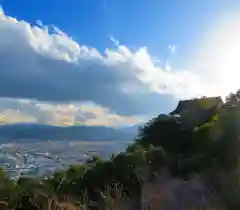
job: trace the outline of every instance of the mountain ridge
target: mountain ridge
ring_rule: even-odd
[[[22,123],[16,124],[10,124],[0,125],[0,142],[6,142],[17,141],[18,139],[31,140],[84,140],[91,141],[114,140],[119,141],[132,140],[137,133],[138,125],[132,126],[130,127],[116,128],[104,126],[85,126],[83,125],[65,126],[48,125],[42,124]]]

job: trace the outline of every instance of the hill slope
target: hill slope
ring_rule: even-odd
[[[126,128],[120,128],[116,129],[108,127],[98,126],[72,126],[66,127],[35,124],[15,124],[11,125],[4,125],[0,126],[0,141],[3,142],[15,141],[19,139],[30,140],[34,139],[37,140],[90,140],[94,141],[109,140],[122,140],[120,141],[128,140],[132,140],[137,132],[137,126],[130,127]]]

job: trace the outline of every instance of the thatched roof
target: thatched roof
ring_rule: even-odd
[[[174,114],[179,114],[184,111],[189,110],[197,109],[206,110],[210,109],[214,107],[219,107],[223,105],[223,101],[221,97],[205,97],[201,98],[197,98],[195,99],[185,100],[179,101],[179,102],[176,109],[172,112],[169,114],[176,115]]]

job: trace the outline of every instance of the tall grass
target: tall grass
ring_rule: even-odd
[[[126,194],[126,189],[120,184],[115,181],[110,182],[105,186],[104,190],[98,190],[99,195],[99,199],[95,201],[90,200],[86,192],[83,192],[81,196],[78,198],[66,195],[64,196],[60,195],[59,190],[63,182],[62,180],[55,190],[43,188],[37,190],[32,194],[27,197],[29,202],[34,209],[41,210],[136,210],[192,210],[225,210],[215,195],[203,194],[199,194],[199,197],[191,197],[191,194],[197,193],[206,187],[202,182],[197,182],[200,186],[200,188],[195,187],[196,182],[189,180],[188,182],[175,178],[167,176],[160,181],[156,179],[150,180],[146,178],[148,173],[136,173],[141,184],[141,196],[140,201],[128,194]],[[17,204],[9,206],[6,199],[0,203],[0,210],[13,210],[20,209],[16,207],[21,206],[21,196]],[[160,173],[155,177],[161,178]],[[33,210],[29,208],[21,210]],[[136,205],[139,201],[141,205]],[[201,199],[201,205],[198,204]]]

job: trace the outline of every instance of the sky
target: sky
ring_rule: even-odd
[[[36,1],[0,0],[0,124],[23,123],[35,123],[66,126],[77,125],[121,127],[134,125],[145,122],[160,113],[168,113],[175,108],[179,100],[202,96],[225,96],[239,88],[238,76],[240,76],[240,0],[203,0],[199,1],[185,0],[76,0],[67,1],[49,0]]]

